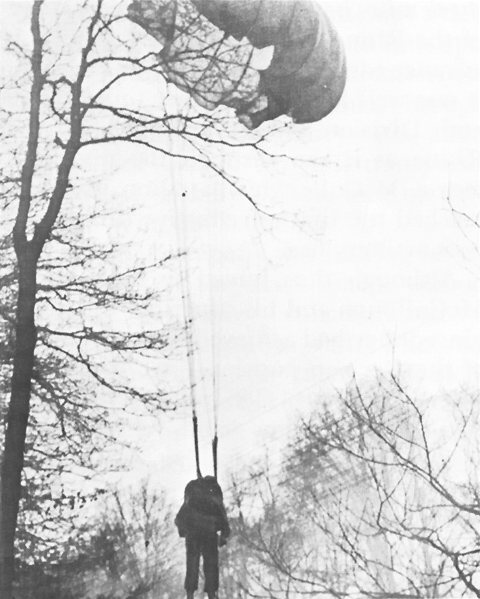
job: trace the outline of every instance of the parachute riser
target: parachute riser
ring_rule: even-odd
[[[193,424],[194,438],[195,452],[196,464],[197,478],[201,478],[202,476],[200,468],[199,445],[198,436],[198,419],[195,413],[192,418]]]
[[[218,478],[217,473],[218,475],[218,463],[217,459],[218,451],[218,437],[216,433],[212,441],[212,450],[213,458],[214,476],[216,480]]]

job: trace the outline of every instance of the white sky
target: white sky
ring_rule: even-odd
[[[477,218],[479,210],[479,125],[478,2],[455,0],[332,0],[321,2],[345,41],[348,63],[348,79],[344,96],[335,111],[318,124],[299,126],[279,140],[283,150],[326,158],[326,165],[317,167],[312,176],[299,168],[266,167],[264,163],[237,165],[246,173],[262,204],[297,213],[311,235],[290,224],[263,221],[244,201],[222,188],[210,175],[180,164],[173,169],[154,156],[129,148],[121,161],[123,170],[108,181],[108,189],[127,204],[132,196],[149,198],[149,218],[138,223],[136,232],[144,247],[175,247],[173,204],[165,202],[166,188],[185,191],[190,201],[183,208],[188,230],[193,300],[202,374],[209,378],[212,325],[216,332],[220,397],[220,463],[222,480],[267,448],[273,454],[281,448],[285,431],[299,411],[308,409],[321,392],[329,394],[347,383],[354,370],[367,380],[377,368],[399,367],[412,387],[432,393],[464,384],[478,384],[480,347],[478,268],[468,260],[476,255],[448,209],[447,195],[455,207]],[[189,413],[185,411],[164,420],[160,431],[152,426],[142,431],[147,447],[137,471],[150,474],[180,499],[185,483],[195,475]],[[208,473],[210,416],[202,399],[200,411],[204,473]]]
[[[249,208],[224,197],[226,207],[219,217],[210,198],[198,197],[198,185],[183,172],[174,174],[197,204],[187,210],[189,240],[193,246],[192,269],[203,282],[193,289],[201,348],[208,364],[211,328],[208,272],[215,270],[215,330],[220,334],[220,461],[222,474],[240,467],[267,448],[272,455],[282,449],[285,428],[323,392],[331,394],[348,382],[354,370],[368,380],[377,368],[399,367],[413,388],[432,393],[464,384],[478,384],[480,345],[478,277],[461,251],[468,246],[449,210],[447,195],[456,208],[479,216],[479,181],[478,6],[476,2],[398,1],[334,1],[322,3],[344,39],[349,60],[346,93],[335,111],[320,123],[300,127],[283,140],[285,151],[301,148],[315,157],[328,156],[332,165],[318,168],[314,178],[301,176],[301,171],[266,171],[262,165],[245,167],[268,205],[299,212],[312,237],[291,226],[270,223],[270,233],[260,226]],[[176,464],[173,486],[180,497],[187,469],[194,475],[192,442],[183,443],[188,420],[169,424],[149,465],[167,472]],[[207,444],[203,448],[203,463],[210,463]]]

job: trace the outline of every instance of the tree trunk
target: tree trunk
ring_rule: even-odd
[[[14,575],[15,534],[21,493],[21,481],[24,458],[24,451],[29,411],[31,386],[36,338],[35,313],[37,256],[31,245],[25,243],[22,253],[18,256],[19,272],[19,283],[16,318],[16,338],[10,400],[6,423],[4,455],[2,461],[0,502],[0,599],[12,599],[12,591]]]

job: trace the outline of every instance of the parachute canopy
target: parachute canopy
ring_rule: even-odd
[[[264,122],[286,114],[296,123],[307,123],[321,120],[333,110],[342,96],[346,79],[346,63],[343,45],[326,14],[314,0],[133,0],[128,10],[128,18],[140,26],[163,46],[159,56],[160,63],[167,79],[186,92],[201,106],[211,111],[221,104],[234,108],[240,121],[253,130]],[[262,70],[255,68],[255,49],[273,47],[273,54],[269,66]]]

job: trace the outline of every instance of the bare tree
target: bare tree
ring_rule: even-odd
[[[460,244],[458,248],[461,253],[465,266],[474,276],[478,278],[479,269],[480,245],[479,247],[480,218],[477,209],[476,213],[467,208],[463,208],[459,202],[452,202],[450,195],[447,198],[447,203],[456,224],[461,234],[463,243]]]
[[[461,389],[457,396],[435,398],[427,404],[416,398],[393,375],[389,380],[381,379],[377,392],[365,397],[357,386],[344,403],[347,412],[364,432],[361,445],[342,442],[337,434],[332,441],[333,446],[363,464],[372,490],[371,522],[391,549],[391,555],[396,557],[396,574],[404,578],[403,586],[413,593],[421,592],[428,596],[450,596],[457,593],[479,596],[479,585],[475,579],[480,557],[478,543],[479,511],[478,466],[474,449],[478,442],[475,431],[478,426],[477,396]],[[391,412],[400,409],[401,416],[392,418]]]
[[[79,596],[86,596],[94,592],[99,596],[107,598],[128,597],[140,597],[148,599],[167,593],[171,596],[182,596],[180,566],[183,556],[179,551],[171,508],[167,505],[164,495],[153,490],[149,484],[143,482],[138,490],[131,492],[115,492],[107,497],[93,527],[88,523],[85,532],[89,542],[65,560],[77,566],[75,581]],[[67,587],[72,582],[65,579],[64,583]]]
[[[478,597],[479,537],[478,436],[478,397],[462,389],[458,393],[426,401],[415,398],[395,377],[379,377],[378,382],[365,392],[355,382],[334,402],[304,422],[286,455],[280,475],[270,480],[265,471],[255,477],[272,495],[258,504],[260,493],[247,485],[238,495],[240,508],[256,497],[257,505],[240,528],[240,534],[262,573],[253,578],[254,567],[248,566],[250,584],[247,588],[251,596],[287,596],[291,592],[324,595],[331,597],[375,597],[389,599],[456,597]],[[278,577],[275,585],[271,573],[273,567]],[[289,517],[295,527],[284,528]]]
[[[146,382],[132,386],[123,374],[128,369],[155,366],[157,371],[172,338],[159,318],[154,322],[146,315],[157,313],[162,290],[148,287],[142,279],[165,265],[169,258],[144,265],[120,251],[125,248],[108,243],[93,242],[88,233],[89,223],[119,214],[103,214],[99,204],[93,212],[71,203],[59,218],[50,244],[38,262],[38,293],[37,340],[32,383],[29,420],[25,448],[20,517],[16,544],[19,559],[29,564],[32,560],[39,566],[57,562],[77,525],[76,509],[95,494],[93,481],[88,484],[89,491],[84,492],[84,481],[100,474],[107,465],[108,446],[121,444],[121,431],[128,419],[137,413],[168,409],[171,404],[157,377],[151,374]],[[11,270],[10,244],[6,235],[1,253],[4,284],[0,292],[2,298],[3,350],[1,357],[2,406],[6,405],[12,367],[15,336],[15,296],[18,283],[17,269]],[[127,326],[108,316],[112,313],[122,315]],[[53,497],[52,487],[61,487]],[[123,256],[121,269],[116,265]]]
[[[0,184],[4,193],[6,215],[13,220],[12,239],[14,256],[4,282],[14,289],[14,312],[7,318],[11,374],[2,465],[0,520],[0,586],[2,598],[11,599],[14,574],[14,548],[25,458],[28,425],[31,414],[32,389],[38,389],[38,400],[45,399],[45,389],[56,399],[58,415],[66,408],[65,397],[52,387],[47,373],[40,368],[42,351],[38,343],[82,367],[96,380],[123,394],[143,397],[153,402],[164,401],[163,394],[137,391],[127,383],[114,383],[103,377],[88,348],[91,343],[115,346],[120,353],[147,352],[163,343],[157,332],[137,338],[118,337],[113,332],[97,330],[94,335],[88,325],[66,331],[59,315],[74,295],[77,302],[70,315],[89,299],[97,304],[106,299],[121,302],[125,300],[125,291],[118,293],[106,289],[107,283],[135,278],[135,267],[117,273],[115,277],[103,271],[94,282],[82,279],[84,262],[70,263],[71,280],[62,287],[55,284],[55,262],[44,270],[44,278],[39,279],[40,264],[47,265],[51,249],[62,244],[62,210],[74,192],[82,156],[90,150],[112,143],[123,143],[156,151],[168,157],[191,160],[209,168],[254,203],[253,198],[234,176],[222,169],[217,159],[226,149],[269,154],[266,133],[252,134],[238,130],[234,137],[230,136],[233,119],[228,109],[212,115],[199,110],[190,103],[170,102],[170,89],[164,83],[164,96],[145,106],[132,92],[135,86],[156,79],[164,81],[157,55],[145,39],[125,17],[127,5],[106,3],[101,0],[64,5],[34,0],[31,14],[31,44],[24,45],[15,40],[9,46],[17,62],[11,80],[2,85],[2,140],[7,153],[6,168]],[[90,256],[97,266],[110,256],[108,250],[95,253],[78,242],[76,246],[77,256]],[[45,318],[53,311],[56,315],[51,323]],[[178,143],[172,144],[172,135]]]
[[[152,490],[151,485],[145,482],[134,491],[114,490],[97,499],[83,519],[77,522],[77,528],[68,545],[63,546],[62,558],[52,563],[43,564],[40,572],[37,565],[22,563],[20,567],[24,574],[20,583],[16,588],[16,595],[24,599],[48,598],[52,596],[73,599],[88,597],[107,599],[122,599],[126,597],[148,599],[167,593],[173,597],[180,597],[183,593],[179,566],[182,556],[178,549],[172,511],[166,501],[163,493]]]

